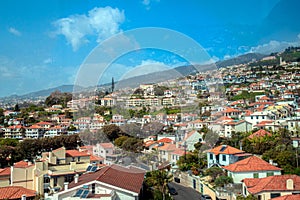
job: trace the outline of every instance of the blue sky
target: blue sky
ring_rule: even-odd
[[[0,97],[15,94],[23,94],[42,89],[49,88],[65,84],[73,84],[79,68],[91,51],[105,39],[115,34],[136,28],[149,27],[158,27],[171,29],[184,34],[198,42],[207,52],[213,60],[222,60],[249,52],[269,53],[280,50],[290,45],[299,45],[300,35],[300,24],[297,20],[297,9],[300,5],[298,0],[249,0],[245,1],[235,0],[137,0],[51,0],[46,1],[32,0],[2,0],[0,4],[0,82]],[[119,70],[136,67],[141,65],[155,63],[164,66],[179,66],[185,61],[173,55],[164,56],[162,52],[150,53],[145,52],[130,55],[135,59],[118,59]]]

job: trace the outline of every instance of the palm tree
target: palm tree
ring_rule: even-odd
[[[145,176],[147,176],[146,180],[145,180],[148,186],[153,187],[161,192],[163,197],[163,200],[165,200],[165,196],[167,192],[168,184],[169,183],[172,181],[173,175],[164,170],[157,170],[155,171],[150,172]]]

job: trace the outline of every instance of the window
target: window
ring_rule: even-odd
[[[95,194],[95,183],[93,183],[92,186],[92,194]]]
[[[280,193],[271,193],[271,198],[280,197],[281,196]]]
[[[78,162],[80,162],[80,157],[78,157]]]
[[[259,116],[256,116],[256,119],[259,119]]]
[[[106,153],[108,153],[108,150],[106,150]]]
[[[274,172],[267,172],[267,177],[270,176],[274,176]]]
[[[262,116],[262,119],[265,119],[265,116]]]
[[[259,174],[257,173],[253,173],[253,178],[259,178]]]
[[[222,161],[226,161],[226,155],[222,155]]]
[[[57,185],[57,177],[53,177],[53,184],[55,188]]]
[[[213,154],[210,154],[210,158],[212,161],[213,157]]]
[[[253,116],[251,116],[251,119],[253,119]]]

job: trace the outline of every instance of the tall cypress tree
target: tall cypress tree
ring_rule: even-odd
[[[112,76],[112,81],[111,90],[113,93],[114,89],[114,78]]]

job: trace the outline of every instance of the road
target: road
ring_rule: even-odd
[[[201,194],[192,188],[183,186],[180,184],[172,182],[172,183],[169,184],[171,185],[175,188],[178,193],[177,195],[173,195],[174,200],[200,200],[201,198]]]

